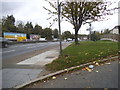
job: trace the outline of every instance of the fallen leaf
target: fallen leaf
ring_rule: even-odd
[[[67,80],[67,78],[64,78],[64,80]]]
[[[86,70],[86,68],[82,68],[82,70]]]
[[[56,79],[55,75],[54,77],[53,75],[52,79]]]
[[[64,69],[66,71],[69,69]]]
[[[109,63],[105,63],[109,65],[112,63],[108,62]]]
[[[95,65],[99,66],[99,63],[95,63]]]
[[[86,70],[90,72],[93,71],[87,67],[86,66]]]
[[[46,82],[45,80],[44,82]]]
[[[34,82],[34,87],[36,85]]]
[[[78,69],[80,66],[77,66]]]
[[[95,71],[98,72],[100,71]]]
[[[96,63],[96,61],[93,61],[93,63]]]

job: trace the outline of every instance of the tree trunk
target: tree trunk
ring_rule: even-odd
[[[76,45],[80,44],[78,42],[78,31],[79,30],[75,29],[75,45]]]

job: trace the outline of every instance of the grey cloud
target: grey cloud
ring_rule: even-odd
[[[22,3],[20,2],[2,2],[2,16],[5,16],[9,14],[14,14],[15,12],[16,11],[24,5],[23,1]]]

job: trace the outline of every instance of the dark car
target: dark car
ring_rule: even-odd
[[[5,48],[9,47],[8,46],[8,40],[2,37],[0,37],[0,47]]]

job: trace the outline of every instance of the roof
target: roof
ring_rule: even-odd
[[[116,26],[112,29],[116,29],[120,28],[120,25]]]

